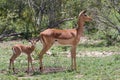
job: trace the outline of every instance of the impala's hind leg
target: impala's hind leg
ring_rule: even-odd
[[[43,62],[42,64],[43,55],[49,50],[52,45],[46,45],[48,46],[44,46],[41,51],[39,55],[40,61],[40,68],[39,68],[42,73],[43,69]]]
[[[39,67],[40,71],[43,71],[43,62],[42,64],[43,55],[50,49],[54,42],[54,40],[50,39],[52,38],[47,36],[41,35],[41,39],[43,46],[43,47],[39,55],[40,63],[40,69]]]

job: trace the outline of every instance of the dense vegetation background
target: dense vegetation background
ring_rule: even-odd
[[[0,80],[50,80],[48,79],[57,80],[120,80],[120,0],[0,0]],[[38,37],[39,33],[44,30],[48,28],[68,29],[77,27],[77,21],[79,12],[83,10],[87,10],[87,14],[91,16],[93,19],[93,21],[85,24],[84,34],[85,38],[80,43],[77,47],[76,54],[77,70],[75,71],[71,71],[70,68],[71,61],[70,52],[70,47],[64,47],[58,46],[60,47],[54,47],[54,46],[47,52],[53,54],[46,54],[43,59],[46,73],[40,73],[38,67],[39,69],[39,59],[38,54],[40,53],[42,46],[40,43],[36,44],[36,48],[32,54],[34,67],[35,68],[35,72],[30,71],[30,75],[26,73],[27,67],[27,56],[24,54],[17,58],[15,62],[15,68],[17,72],[15,75],[11,70],[8,69],[9,64],[9,60],[13,53],[11,47],[16,44],[22,44],[29,45],[28,41],[24,40],[25,39],[29,39],[33,37]],[[16,40],[19,39],[21,40]]]
[[[106,41],[105,45],[113,45],[119,42],[120,40],[120,0],[1,0],[0,3],[0,40],[9,40],[19,38],[23,38],[27,39],[31,37],[38,36],[39,33],[44,30],[48,28],[57,28],[64,29],[73,28],[77,26],[77,17],[80,11],[82,10],[86,10],[88,11],[87,13],[93,17],[93,21],[89,23],[86,24],[85,29],[85,34],[89,36],[93,35],[92,36],[92,38],[97,39],[102,39]]]

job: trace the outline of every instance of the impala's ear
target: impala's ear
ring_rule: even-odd
[[[80,12],[79,15],[79,16],[86,13],[87,11],[88,10],[84,10]]]
[[[88,11],[86,10],[81,11],[82,14],[84,14]]]

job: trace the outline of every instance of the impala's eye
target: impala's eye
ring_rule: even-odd
[[[83,16],[88,16],[86,14]]]

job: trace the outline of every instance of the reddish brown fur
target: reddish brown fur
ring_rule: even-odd
[[[32,63],[32,59],[31,54],[35,48],[36,41],[35,40],[31,40],[33,41],[29,41],[31,42],[31,46],[29,46],[21,44],[17,44],[12,47],[13,53],[12,57],[10,58],[10,62],[9,67],[11,70],[11,64],[13,67],[13,72],[15,72],[14,67],[14,61],[22,52],[26,54],[28,57],[28,74],[29,72],[29,63],[30,61],[31,65],[33,72],[34,70]]]
[[[74,29],[61,30],[59,29],[48,29],[40,33],[40,38],[42,42],[43,46],[43,47],[39,55],[40,61],[40,68],[41,72],[43,70],[43,66],[42,62],[43,54],[45,54],[48,49],[56,42],[57,42],[62,45],[70,45],[72,47],[71,50],[72,65],[71,68],[75,70],[76,68],[76,47],[80,39],[80,38],[83,34],[83,27],[85,22],[90,21],[93,19],[85,14],[87,12],[85,11],[81,11],[78,17],[78,27]]]

